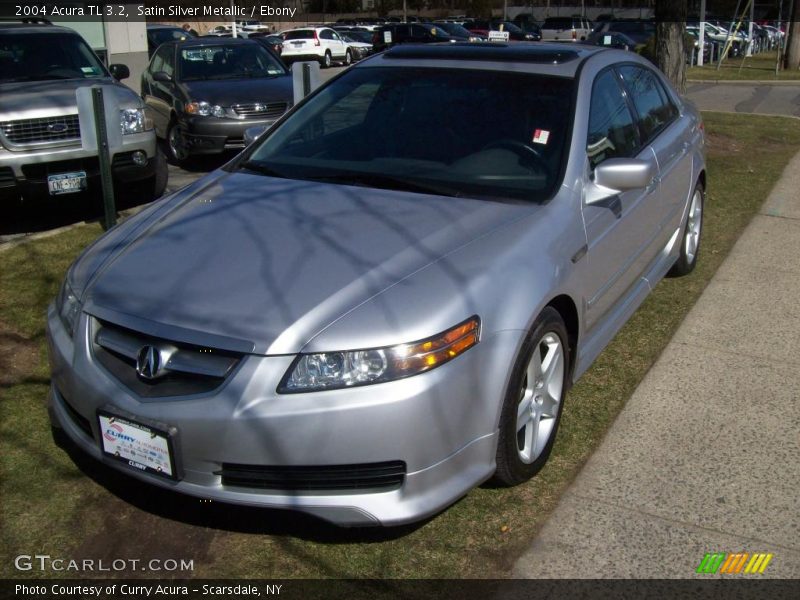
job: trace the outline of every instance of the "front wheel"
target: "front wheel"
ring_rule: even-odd
[[[170,124],[167,134],[166,145],[167,156],[171,163],[176,165],[180,165],[188,160],[189,156],[182,133],[178,124],[174,122]]]
[[[563,401],[566,393],[569,364],[568,336],[564,322],[559,313],[551,307],[546,307],[537,318],[522,347],[514,367],[502,409],[494,479],[499,484],[511,486],[525,482],[536,474],[545,464],[553,447],[562,412]]]
[[[345,55],[345,60],[344,62],[345,66],[349,66],[352,62],[352,57],[351,52],[348,48]]]
[[[697,262],[702,230],[704,203],[704,188],[699,182],[694,189],[681,242],[680,254],[676,262],[668,273],[669,277],[675,277],[687,275],[693,271]]]

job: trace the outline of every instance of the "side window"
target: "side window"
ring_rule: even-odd
[[[639,124],[645,139],[649,140],[660,130],[672,121],[677,115],[677,109],[672,103],[657,76],[648,69],[632,65],[628,65],[619,68],[620,73],[630,94],[639,116]]]
[[[173,59],[173,52],[174,46],[171,44],[165,44],[159,48],[153,58],[151,70],[154,73],[162,71],[172,76],[174,72]]]
[[[607,69],[596,78],[593,86],[590,106],[589,125],[587,140],[587,154],[592,168],[608,158],[629,158],[635,156],[640,148],[636,125],[617,78],[613,71]]]
[[[155,73],[163,70],[163,65],[164,61],[162,52],[156,52],[152,59],[151,64],[149,69],[151,73]]]
[[[334,39],[331,31],[329,30],[323,30],[319,33],[319,37],[322,39],[330,40]]]

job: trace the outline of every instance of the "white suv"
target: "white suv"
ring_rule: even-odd
[[[541,41],[558,41],[565,42],[572,41],[577,42],[586,40],[591,32],[591,25],[586,18],[579,16],[571,17],[550,17],[545,20],[541,28]]]
[[[284,41],[281,57],[285,62],[308,61],[314,60],[319,61],[322,67],[326,68],[331,66],[334,61],[338,61],[348,65],[352,62],[352,52],[347,43],[333,29],[326,27],[309,27],[285,31],[281,35]]]

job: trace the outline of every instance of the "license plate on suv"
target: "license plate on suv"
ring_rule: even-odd
[[[59,195],[79,192],[87,189],[87,177],[84,171],[75,172],[52,175],[48,176],[47,181],[50,195]]]
[[[124,418],[104,410],[99,410],[97,414],[101,436],[101,443],[104,454],[126,464],[132,468],[171,479],[177,479],[175,464],[175,457],[171,434],[159,428],[130,419]]]

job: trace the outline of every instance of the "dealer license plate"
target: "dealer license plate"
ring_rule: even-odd
[[[48,187],[50,195],[59,195],[79,192],[87,189],[87,177],[84,171],[75,172],[52,175],[48,175]]]
[[[172,479],[177,479],[171,436],[166,431],[103,411],[98,411],[103,453],[109,456],[139,470]]]

